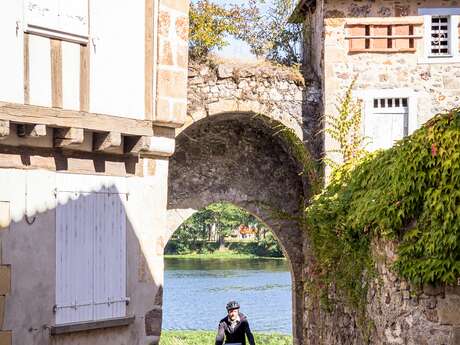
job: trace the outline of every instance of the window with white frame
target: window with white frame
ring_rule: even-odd
[[[28,32],[50,37],[60,38],[64,40],[75,41],[79,43],[86,43],[89,35],[89,11],[88,0],[24,0],[24,6],[26,26],[25,30]]]
[[[424,8],[419,10],[419,14],[424,16],[424,55],[427,62],[446,62],[450,60],[455,60],[460,62],[459,41],[459,22],[460,8]]]
[[[369,145],[366,148],[371,151],[388,148],[394,145],[395,141],[399,140],[410,134],[416,127],[416,105],[413,93],[405,89],[397,90],[380,90],[363,92],[361,95],[364,101],[363,135],[368,138]]]
[[[87,193],[57,191],[58,204],[56,210],[56,291],[55,320],[57,325],[107,319],[126,316],[126,214],[122,200],[127,195],[107,192]]]

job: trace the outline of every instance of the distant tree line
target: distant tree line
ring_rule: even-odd
[[[183,254],[192,252],[203,253],[208,253],[225,247],[239,253],[250,254],[261,256],[281,257],[283,255],[278,243],[269,229],[253,215],[229,203],[215,203],[197,212],[183,223],[176,231],[166,249],[166,253]],[[230,238],[236,234],[241,225],[255,229],[255,238],[251,241],[247,243],[242,243],[234,240],[227,244],[225,240]]]

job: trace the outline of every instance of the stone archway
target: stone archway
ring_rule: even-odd
[[[300,214],[304,191],[303,181],[299,174],[300,170],[283,141],[275,133],[279,128],[273,128],[273,121],[268,121],[262,116],[249,116],[245,113],[226,113],[202,119],[189,126],[178,135],[175,155],[171,156],[169,173],[168,212],[170,235],[189,216],[195,211],[212,203],[222,201],[233,203],[258,217],[272,229],[288,259],[291,270],[293,305],[293,336],[295,345],[302,345],[303,286],[302,269],[304,258],[302,247],[305,236],[296,218]]]

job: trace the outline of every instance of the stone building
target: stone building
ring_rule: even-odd
[[[437,113],[460,105],[460,2],[453,0],[413,0],[406,1],[375,0],[300,0],[290,21],[303,24],[305,37],[304,45],[306,73],[314,76],[321,86],[321,101],[317,110],[319,114],[336,115],[339,98],[354,81],[354,99],[361,103],[362,117],[362,133],[372,141],[368,148],[372,150],[391,147],[395,141],[410,134]],[[460,344],[460,286],[415,287],[396,276],[389,267],[395,259],[394,243],[375,244],[374,253],[379,259],[376,267],[379,276],[368,291],[366,309],[371,332],[365,337],[358,328],[359,320],[350,308],[339,303],[334,306],[334,311],[329,313],[321,309],[314,297],[305,294],[304,332],[302,341],[306,344],[444,344],[455,345]],[[318,139],[326,156],[336,145],[329,136]]]
[[[1,244],[0,273],[0,345],[90,344],[157,344],[161,328],[161,313],[164,234],[166,225],[168,158],[174,151],[174,131],[184,122],[186,111],[188,0],[113,1],[109,0],[2,0],[0,4],[0,41],[3,47],[0,62],[0,237]]]
[[[363,134],[371,139],[368,149],[387,148],[396,140],[408,135],[438,112],[458,106],[460,102],[460,56],[459,25],[460,5],[457,1],[441,0],[401,1],[301,0],[290,20],[305,24],[305,50],[306,64],[322,85],[322,113],[333,115],[336,110],[337,95],[343,95],[345,89],[356,79],[354,90],[356,98],[361,100],[363,105]],[[324,145],[327,150],[334,146],[330,138],[326,137]]]

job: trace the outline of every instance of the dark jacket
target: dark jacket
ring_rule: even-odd
[[[224,318],[219,322],[218,331],[216,338],[215,345],[220,345],[224,344],[224,338],[225,340],[225,344],[230,343],[241,343],[242,345],[246,345],[246,335],[250,345],[255,345],[254,337],[250,329],[249,324],[247,318],[243,313],[239,313],[240,322],[236,325],[234,329],[230,329],[230,322],[227,317]]]

